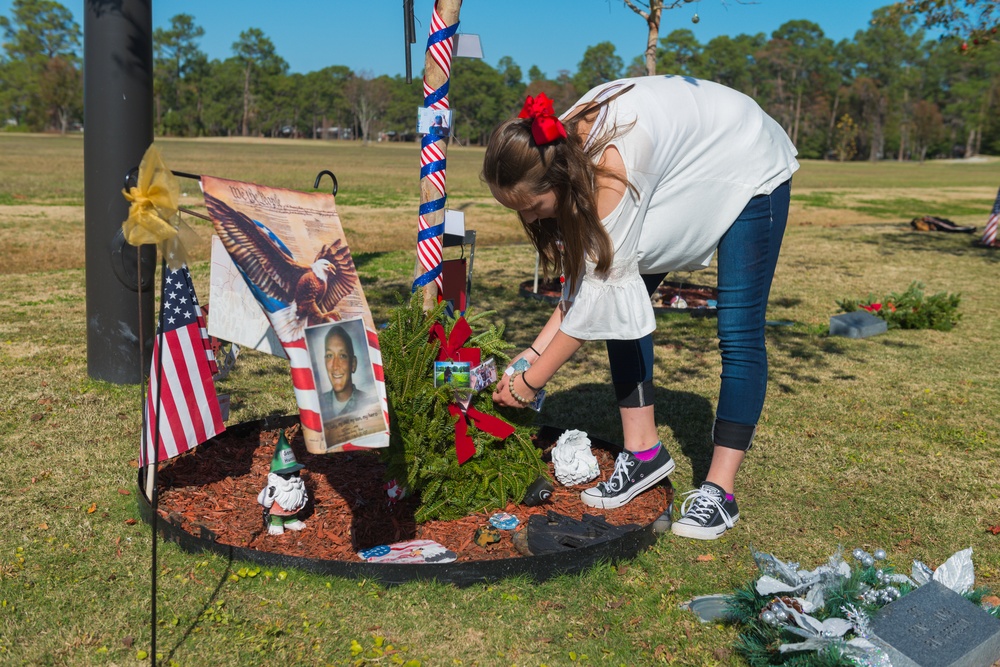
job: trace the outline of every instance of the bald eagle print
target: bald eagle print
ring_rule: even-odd
[[[358,283],[357,273],[348,247],[338,239],[323,245],[312,262],[308,264],[298,261],[277,235],[263,225],[206,192],[205,201],[221,240],[252,291],[266,312],[279,339],[285,343],[303,338],[305,327],[342,319],[336,308],[339,302],[354,291]]]

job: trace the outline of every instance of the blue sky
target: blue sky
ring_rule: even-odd
[[[171,16],[188,12],[205,31],[199,47],[211,58],[224,59],[232,55],[232,45],[244,29],[259,27],[272,41],[293,72],[309,72],[330,65],[346,65],[354,71],[393,75],[405,73],[402,12],[402,0],[232,0],[152,0],[154,27],[168,27]],[[551,78],[564,68],[574,72],[587,47],[603,41],[611,41],[626,65],[645,48],[645,21],[625,7],[621,0],[464,0],[459,32],[480,35],[486,61],[494,67],[502,56],[511,56],[525,73],[534,64]],[[850,38],[867,25],[875,9],[890,4],[890,0],[761,0],[739,3],[734,0],[696,0],[664,13],[661,38],[678,28],[690,28],[702,44],[716,36],[761,33],[768,35],[787,20],[808,19],[818,24],[829,38],[836,40]],[[411,48],[416,78],[421,71],[433,0],[415,0],[417,41]],[[61,0],[82,27],[84,0]],[[11,0],[0,0],[0,14],[10,16]],[[696,11],[700,19],[696,25],[691,20]]]

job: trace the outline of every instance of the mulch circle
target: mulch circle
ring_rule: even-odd
[[[385,468],[376,452],[356,452],[327,455],[309,455],[295,426],[286,432],[298,460],[306,466],[301,472],[311,499],[300,517],[308,524],[305,530],[272,537],[264,529],[261,508],[256,499],[266,482],[279,432],[265,427],[258,429],[232,428],[194,451],[163,464],[158,473],[159,515],[182,530],[196,536],[210,535],[219,544],[308,559],[361,562],[357,552],[375,546],[413,539],[432,539],[458,554],[458,562],[481,561],[523,557],[514,547],[510,531],[502,531],[501,542],[482,548],[473,541],[477,529],[488,524],[493,512],[473,514],[453,521],[430,521],[419,524],[414,521],[415,497],[390,503],[384,487]],[[585,513],[600,516],[615,525],[650,525],[667,507],[674,493],[668,485],[657,486],[620,509],[600,510],[582,505],[578,493],[595,482],[569,488],[556,483],[551,499],[536,507],[511,504],[501,510],[517,516],[523,527],[531,514],[543,514],[550,510],[578,519]],[[617,453],[595,446],[593,450],[605,480],[612,470]],[[537,445],[548,450],[553,442],[536,441]]]

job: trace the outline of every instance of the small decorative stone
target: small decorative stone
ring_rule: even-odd
[[[514,515],[504,512],[499,512],[492,515],[489,520],[489,523],[496,528],[503,530],[513,530],[519,523],[519,519]]]
[[[401,486],[397,480],[394,479],[386,483],[385,483],[383,487],[388,497],[389,504],[394,504],[405,497],[405,489]]]
[[[482,526],[475,531],[474,540],[477,545],[484,548],[501,540],[501,534],[498,529],[488,526]]]

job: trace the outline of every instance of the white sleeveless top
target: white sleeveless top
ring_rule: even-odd
[[[707,268],[721,238],[754,195],[770,194],[797,170],[796,150],[781,127],[746,95],[716,83],[678,76],[657,76],[618,80],[589,91],[575,106],[606,97],[628,85],[635,86],[609,104],[595,122],[590,134],[594,138],[613,126],[624,130],[609,143],[619,151],[625,166],[627,179],[636,191],[627,190],[617,207],[602,222],[614,246],[614,263],[606,276],[596,276],[590,262],[561,324],[562,332],[580,339],[637,339],[655,330],[655,317],[641,275]]]

